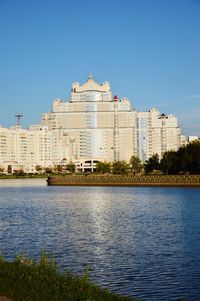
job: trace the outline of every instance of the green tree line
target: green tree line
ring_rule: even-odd
[[[137,174],[143,171],[147,174],[153,172],[157,173],[172,174],[182,174],[180,173],[187,174],[187,173],[194,174],[200,174],[200,139],[191,143],[184,147],[179,148],[177,151],[168,151],[164,153],[161,159],[159,157],[157,153],[153,155],[143,164],[138,157],[132,156],[129,162],[123,161],[116,161],[112,163],[110,162],[98,162],[96,166],[96,172],[101,173],[126,174],[130,173]]]
[[[96,167],[96,172],[99,173],[104,173],[123,174],[128,174],[129,172],[136,173],[140,173],[143,169],[143,165],[138,157],[132,156],[129,163],[123,160],[122,161],[106,162],[97,162]]]
[[[159,170],[165,174],[176,174],[185,173],[196,174],[200,174],[200,140],[197,140],[193,142],[184,147],[179,148],[178,151],[169,151],[164,153],[161,160],[159,160],[159,156],[156,154],[154,155],[146,161],[144,167],[145,173],[148,173],[153,171],[154,170]]]

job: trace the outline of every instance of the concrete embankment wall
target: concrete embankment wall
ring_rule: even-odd
[[[130,175],[124,176],[126,175],[97,175],[91,174],[93,175],[68,175],[50,176],[47,181],[48,185],[73,186],[160,186],[191,187],[200,187],[200,175],[142,175],[138,176]]]

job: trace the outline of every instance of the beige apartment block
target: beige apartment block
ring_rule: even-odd
[[[51,151],[51,132],[49,132],[47,127],[42,127],[38,125],[36,126],[32,126],[28,129],[22,129],[21,126],[14,126],[9,129],[0,127],[0,167],[4,169],[4,172],[12,173],[16,171],[23,171],[29,173],[36,172],[36,167],[40,165],[41,169],[47,167],[52,166]]]
[[[115,94],[114,98],[108,81],[98,85],[91,74],[83,85],[76,82],[72,84],[70,100],[64,101],[61,99],[56,99],[53,103],[51,112],[42,114],[41,125],[46,126],[53,133],[52,156],[53,164],[58,164],[63,161],[74,161],[80,170],[93,170],[97,161],[107,161],[124,160],[129,161],[132,155],[138,156],[143,161],[147,160],[150,156],[157,153],[161,157],[164,152],[172,149],[177,150],[181,143],[181,131],[177,119],[174,115],[169,115],[161,114],[156,109],[152,109],[147,112],[139,112],[131,109],[131,102],[125,97],[119,99]]]
[[[81,84],[77,82],[72,84],[70,100],[66,101],[57,98],[53,103],[51,112],[42,114],[41,125],[33,125],[28,129],[23,129],[19,126],[15,126],[8,129],[0,127],[0,168],[4,168],[7,171],[22,170],[26,172],[36,172],[38,169],[43,170],[48,167],[64,166],[71,161],[76,164],[77,170],[84,171],[93,171],[98,161],[112,161],[122,160],[129,161],[132,155],[139,157],[143,162],[154,154],[158,154],[161,158],[163,153],[169,150],[177,150],[181,145],[181,130],[176,116],[161,114],[157,109],[153,108],[146,112],[132,110],[130,101],[126,97],[118,98],[115,94],[114,98],[108,81],[99,85],[90,74],[85,83]]]
[[[110,86],[108,82],[101,84],[96,83],[93,77],[89,76],[86,83],[82,85],[76,82],[72,84],[71,95],[71,99],[65,102],[60,99],[54,100],[52,108],[52,112],[48,113],[42,115],[42,125],[48,126],[49,130],[53,131],[53,164],[58,164],[65,159],[68,161],[76,161],[80,170],[93,169],[97,161],[105,161],[124,160],[129,161],[132,154],[137,155],[137,142],[136,119],[135,113],[131,111],[131,105],[129,100],[125,98],[120,99],[116,96],[113,98]]]
[[[158,154],[160,159],[165,152],[171,150],[177,150],[181,145],[181,130],[178,124],[177,117],[173,115],[169,115],[161,114],[157,109],[153,108],[147,112],[137,112],[137,118],[138,146],[137,144],[138,149],[138,153],[141,160],[144,161],[146,160],[154,154]]]

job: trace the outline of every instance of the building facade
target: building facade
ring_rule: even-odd
[[[119,99],[116,95],[113,97],[109,83],[105,82],[101,84],[97,83],[92,76],[89,76],[86,82],[82,85],[76,82],[72,85],[70,101],[64,101],[61,99],[56,99],[53,103],[52,108],[52,112],[43,114],[41,122],[42,126],[47,126],[49,130],[53,132],[53,154],[52,159],[55,165],[60,163],[64,159],[75,162],[80,170],[93,169],[97,161],[109,161],[124,160],[129,161],[132,155],[137,156],[143,161],[147,160],[151,156],[156,153],[161,157],[164,152],[168,150],[177,150],[181,144],[181,132],[177,118],[173,115],[160,114],[156,109],[152,109],[147,112],[139,112],[131,109],[131,102],[126,98]]]
[[[22,129],[21,126],[14,126],[8,129],[0,127],[0,168],[5,172],[11,173],[16,172],[20,172],[33,173],[37,171],[37,168],[43,169],[52,166],[52,159],[51,154],[52,150],[51,143],[52,143],[51,134],[47,127],[42,127],[39,125],[34,125],[27,129]]]
[[[77,170],[82,171],[94,171],[97,161],[115,161],[122,160],[129,161],[132,155],[139,157],[143,162],[154,154],[158,154],[161,158],[163,153],[169,150],[177,150],[181,145],[181,131],[176,116],[161,114],[156,108],[152,109],[147,112],[141,112],[131,109],[131,103],[126,97],[118,98],[115,94],[114,98],[108,81],[99,85],[90,74],[85,84],[73,83],[71,90],[70,100],[64,101],[61,99],[56,99],[53,103],[51,112],[42,114],[41,125],[33,125],[28,129],[23,129],[19,126],[14,126],[9,129],[0,127],[0,168],[7,172],[11,172],[23,170],[25,172],[34,172],[57,166],[64,166],[72,161],[76,164]]]

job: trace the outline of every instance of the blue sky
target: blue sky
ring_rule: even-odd
[[[50,111],[53,99],[60,97],[68,100],[72,81],[84,82],[91,70],[98,82],[109,81],[113,90],[119,97],[126,96],[131,100],[133,107],[139,110],[147,110],[156,106],[161,112],[176,114],[186,135],[200,135],[200,0],[82,0],[17,0],[0,0],[0,124],[5,127],[15,124],[15,114],[20,111],[24,115],[22,123],[24,127],[34,123],[39,123],[41,113]]]

